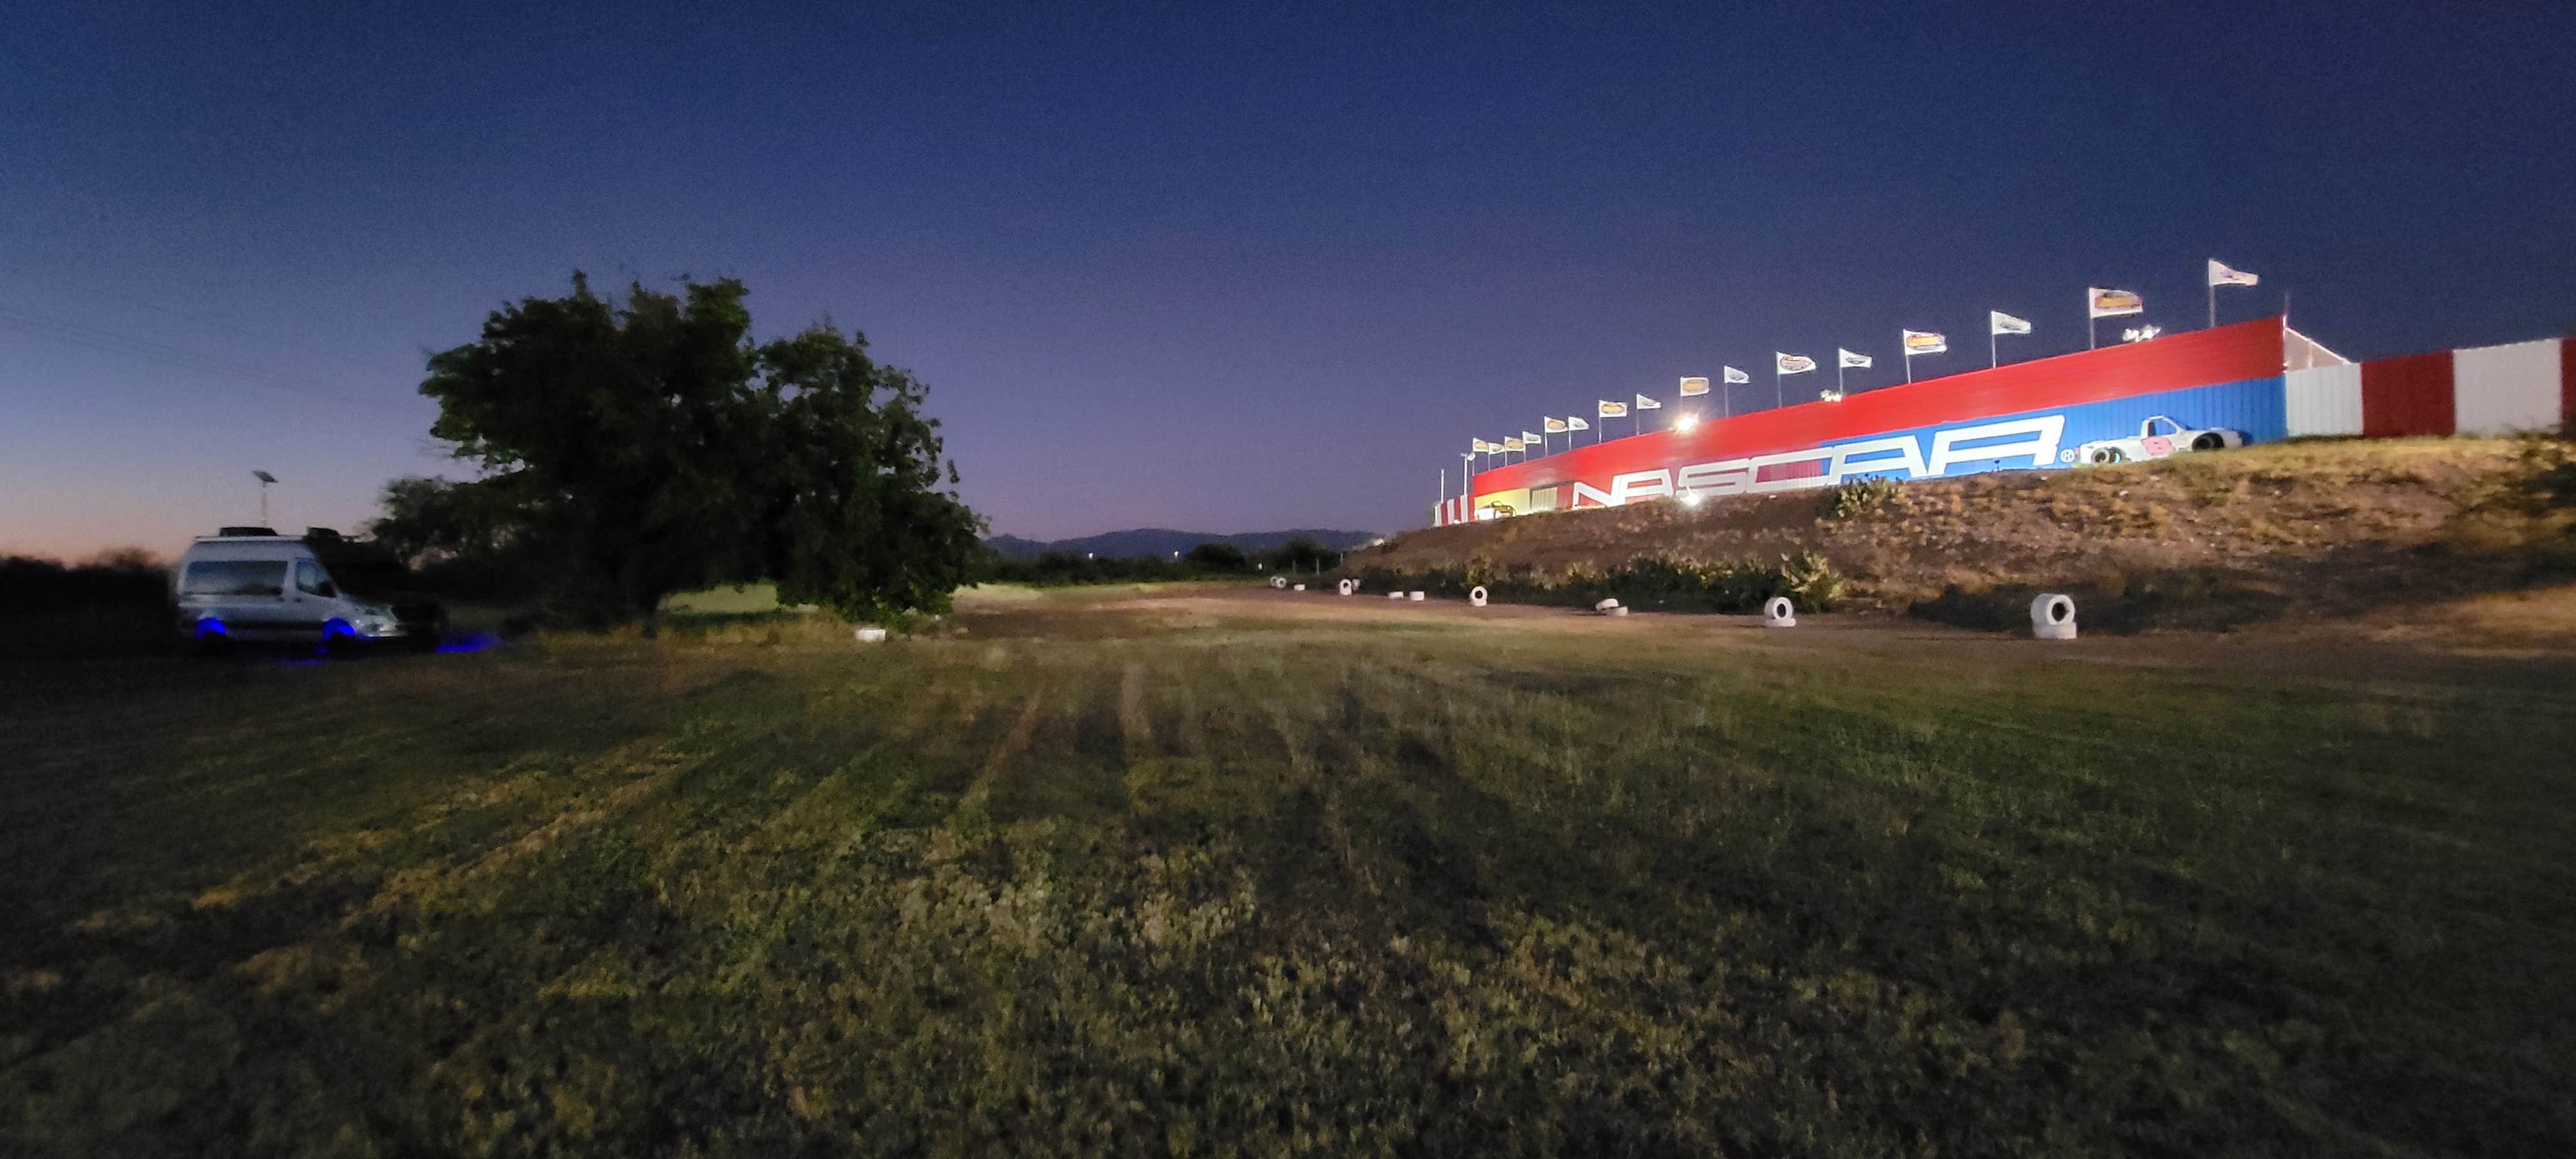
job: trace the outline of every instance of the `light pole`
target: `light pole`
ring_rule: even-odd
[[[255,470],[253,474],[260,484],[259,498],[260,502],[260,526],[269,527],[268,487],[278,481],[272,474],[264,470]]]

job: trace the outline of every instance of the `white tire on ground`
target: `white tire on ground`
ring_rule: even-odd
[[[1337,589],[1340,596],[1352,596],[1357,592],[1357,586],[1356,581],[1348,578],[1344,578],[1338,582]]]
[[[1408,593],[1407,598],[1413,602],[1423,602],[1426,598],[1426,592],[1417,590]]]
[[[1288,584],[1288,580],[1283,576],[1272,576],[1269,584],[1276,590],[1283,590],[1287,588]]]
[[[1302,592],[1306,590],[1306,585],[1302,583],[1292,585],[1292,590],[1298,592]]]
[[[1595,611],[1606,613],[1612,609],[1621,606],[1616,598],[1606,598],[1595,604]]]
[[[2076,608],[2071,598],[2063,594],[2047,593],[2037,597],[2030,606],[2034,637],[2041,639],[2077,639]]]
[[[1776,596],[1766,602],[1764,609],[1765,626],[1773,628],[1787,628],[1796,626],[1797,622],[1792,601],[1785,597]]]
[[[1470,590],[1468,599],[1472,606],[1481,608],[1487,606],[1489,598],[1489,594],[1486,587],[1479,585]]]

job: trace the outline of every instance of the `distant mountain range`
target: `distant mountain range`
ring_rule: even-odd
[[[1008,535],[993,536],[983,541],[1009,559],[1030,560],[1050,551],[1087,552],[1101,558],[1169,557],[1175,552],[1184,552],[1205,542],[1225,542],[1248,551],[1273,550],[1284,546],[1292,539],[1305,537],[1334,550],[1346,550],[1382,538],[1377,532],[1318,529],[1303,529],[1237,534],[1211,534],[1154,528],[1110,532],[1087,537],[1052,541],[1039,541]]]

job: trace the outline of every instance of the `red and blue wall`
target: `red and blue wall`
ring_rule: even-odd
[[[1703,416],[1696,427],[1608,440],[1474,474],[1468,496],[1453,497],[1435,510],[1435,523],[1575,507],[1607,506],[1692,492],[1709,497],[1825,486],[1854,478],[1935,479],[2001,469],[2056,469],[2077,466],[2105,446],[2138,455],[2141,423],[2162,415],[2189,431],[2224,430],[2252,443],[2294,436],[2494,433],[2559,427],[2576,415],[2576,373],[2566,339],[2285,371],[2294,347],[2304,356],[2310,345],[2272,318],[1852,394],[1840,402],[1812,402],[1730,418]]]

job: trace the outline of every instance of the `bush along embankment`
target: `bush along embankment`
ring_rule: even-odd
[[[1559,572],[1531,567],[1504,568],[1478,559],[1465,566],[1406,571],[1371,566],[1352,573],[1365,591],[1420,590],[1437,596],[1462,598],[1478,585],[1486,588],[1490,599],[1503,602],[1589,607],[1608,597],[1636,609],[1728,613],[1753,613],[1774,596],[1787,596],[1801,612],[1829,611],[1842,599],[1847,581],[1824,556],[1812,551],[1765,560],[1756,558],[1730,562],[1706,562],[1675,555],[1640,556],[1605,570],[1578,562]]]

